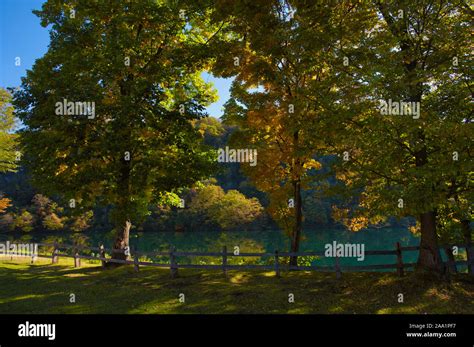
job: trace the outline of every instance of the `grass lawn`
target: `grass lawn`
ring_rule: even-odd
[[[282,272],[282,278],[276,278],[273,272],[253,271],[229,271],[227,278],[219,271],[180,269],[178,278],[171,279],[169,269],[143,268],[136,274],[131,266],[104,270],[98,265],[84,262],[81,268],[73,268],[71,259],[61,259],[59,264],[52,265],[46,260],[39,260],[31,266],[26,258],[9,260],[0,259],[0,314],[25,313],[168,313],[173,314],[190,313],[194,314],[205,313],[349,313],[474,313],[474,278],[463,273],[453,276],[451,283],[419,279],[410,274],[402,278],[393,273],[344,273],[338,281],[334,274],[301,272]],[[185,293],[185,303],[179,303],[179,293]],[[289,303],[287,296],[294,293],[295,303]],[[398,293],[404,294],[404,303],[398,303]],[[69,302],[71,292],[76,295],[76,303]]]

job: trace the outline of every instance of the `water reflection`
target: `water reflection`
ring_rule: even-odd
[[[141,252],[167,252],[172,244],[178,251],[187,252],[221,252],[224,245],[229,252],[233,252],[235,246],[239,247],[240,252],[272,253],[276,250],[284,252],[289,250],[289,237],[281,231],[274,230],[272,231],[206,232],[131,232],[130,243],[132,250],[136,248]],[[335,241],[339,243],[365,243],[365,250],[394,250],[396,242],[400,242],[402,246],[409,246],[418,245],[418,238],[412,235],[407,229],[397,228],[373,228],[354,233],[343,229],[310,229],[303,232],[301,246],[301,251],[324,251],[325,244]],[[74,243],[86,246],[96,247],[102,242],[107,248],[112,246],[114,237],[113,233],[88,232],[67,234],[53,233],[33,233],[20,235],[2,234],[3,237],[8,236],[9,241],[51,243],[56,242],[70,244]],[[361,265],[395,263],[395,256],[366,256],[364,261],[360,262],[353,258],[347,258],[341,259],[341,265]],[[312,257],[303,262],[309,264],[332,266],[333,259]],[[246,258],[234,259],[230,256],[229,263],[265,263],[266,259]],[[180,259],[184,261],[209,262],[219,264],[220,259],[207,257],[200,259]],[[404,252],[404,262],[416,262],[416,252]]]

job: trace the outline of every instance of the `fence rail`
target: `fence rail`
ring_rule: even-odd
[[[281,257],[304,256],[314,256],[325,257],[325,252],[321,251],[299,252],[281,252],[277,250],[273,253],[252,253],[246,252],[238,253],[228,252],[225,245],[222,252],[181,252],[172,247],[169,252],[139,252],[135,249],[131,254],[122,249],[105,248],[102,243],[97,247],[93,247],[81,245],[74,245],[59,243],[35,243],[39,246],[52,248],[51,255],[41,254],[30,254],[33,263],[36,258],[52,259],[53,264],[58,263],[59,257],[68,258],[74,258],[74,267],[81,267],[81,259],[101,261],[103,267],[110,263],[133,265],[137,272],[141,266],[147,266],[169,268],[172,277],[176,277],[179,268],[210,269],[221,269],[226,276],[227,270],[240,269],[252,269],[273,270],[278,278],[282,270],[292,270],[326,272],[335,272],[337,279],[341,277],[342,272],[348,272],[387,269],[396,269],[398,275],[403,276],[405,269],[415,267],[416,263],[403,263],[403,252],[420,250],[420,246],[407,246],[403,247],[397,242],[394,250],[373,250],[365,251],[364,255],[378,256],[383,255],[393,255],[397,257],[397,262],[393,264],[347,265],[340,265],[338,257],[334,257],[334,266],[298,266],[283,264],[280,259]],[[454,260],[448,256],[448,261],[444,263],[450,272],[457,272],[457,265],[467,265],[469,274],[473,275],[474,262],[472,245],[459,245],[443,246],[439,249],[451,249],[455,246],[466,250],[470,247],[471,251],[466,252],[467,260]],[[274,264],[250,264],[234,265],[228,263],[228,257],[248,257],[273,258]],[[221,264],[178,264],[176,257],[202,257],[221,257]],[[144,261],[140,261],[140,256],[155,257],[164,256],[169,258],[169,263],[159,263]],[[126,259],[115,259],[106,256],[107,252],[111,254],[122,254]],[[97,255],[92,255],[79,254],[82,250],[95,251]],[[60,250],[66,250],[73,254],[60,253]]]

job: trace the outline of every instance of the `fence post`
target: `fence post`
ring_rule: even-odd
[[[399,242],[397,242],[396,245],[397,263],[397,272],[399,276],[403,276],[404,275],[404,271],[402,254],[402,250]]]
[[[56,264],[58,261],[58,249],[57,244],[58,243],[54,242],[52,254],[52,264]]]
[[[275,250],[275,257],[274,255],[275,261],[275,273],[277,278],[280,278],[280,273],[279,258],[279,254],[278,250]]]
[[[171,246],[170,249],[170,267],[171,277],[174,278],[177,276],[178,272],[178,270],[174,253],[175,249],[174,246]]]
[[[37,256],[38,254],[38,246],[36,243],[33,247],[33,251],[31,253],[31,264],[34,264]]]
[[[227,248],[224,244],[223,249],[223,256],[222,260],[223,270],[224,276],[227,276]]]
[[[135,272],[139,272],[139,257],[136,245],[134,248],[134,268]]]
[[[74,267],[77,268],[81,266],[81,261],[79,257],[78,258],[79,254],[77,246],[76,248],[75,246],[73,250],[74,254]]]
[[[99,243],[99,256],[100,258],[104,258],[105,259],[105,252],[104,245],[101,243]],[[104,260],[101,260],[102,269],[103,268],[107,267],[106,266],[106,261]]]
[[[474,276],[474,247],[471,242],[468,242],[465,247],[466,251],[467,268],[468,274]]]
[[[339,279],[340,279],[342,274],[341,275],[341,271],[339,262],[339,258],[336,254],[335,259],[335,266],[336,278]]]
[[[447,263],[449,271],[453,273],[457,273],[457,269],[454,256],[452,247],[448,246],[447,245],[444,249],[447,259]]]

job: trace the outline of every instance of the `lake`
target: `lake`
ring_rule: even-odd
[[[135,246],[140,252],[168,251],[171,245],[175,246],[176,250],[181,251],[220,252],[223,246],[227,246],[228,251],[233,252],[235,246],[239,247],[241,252],[273,252],[277,249],[281,252],[289,250],[289,238],[285,233],[279,230],[266,230],[264,231],[202,232],[131,232],[130,243],[133,250]],[[419,238],[415,236],[405,228],[371,228],[355,232],[342,229],[320,228],[304,229],[300,251],[325,251],[325,244],[340,243],[363,244],[366,250],[394,250],[397,241],[403,246],[415,246],[419,244]],[[25,242],[51,242],[55,241],[72,244],[73,234],[43,233],[30,233],[20,237],[17,235],[8,237],[11,241],[15,239]],[[391,255],[383,256],[366,256],[363,261],[359,261],[355,258],[341,258],[341,265],[363,265],[396,263],[396,257]],[[112,233],[85,232],[77,235],[83,237],[83,242],[91,246],[96,246],[101,242],[107,247],[111,247],[113,240]],[[315,265],[333,265],[333,259],[317,259],[313,257],[306,261]],[[416,262],[418,252],[403,252],[403,262]],[[262,263],[263,260],[252,258],[239,258],[239,263],[247,263],[251,262]],[[206,262],[219,263],[220,259],[215,258],[211,262],[209,257]],[[237,263],[234,257],[229,263]],[[194,263],[205,259],[193,259]],[[179,262],[185,263],[192,259],[187,259]]]

